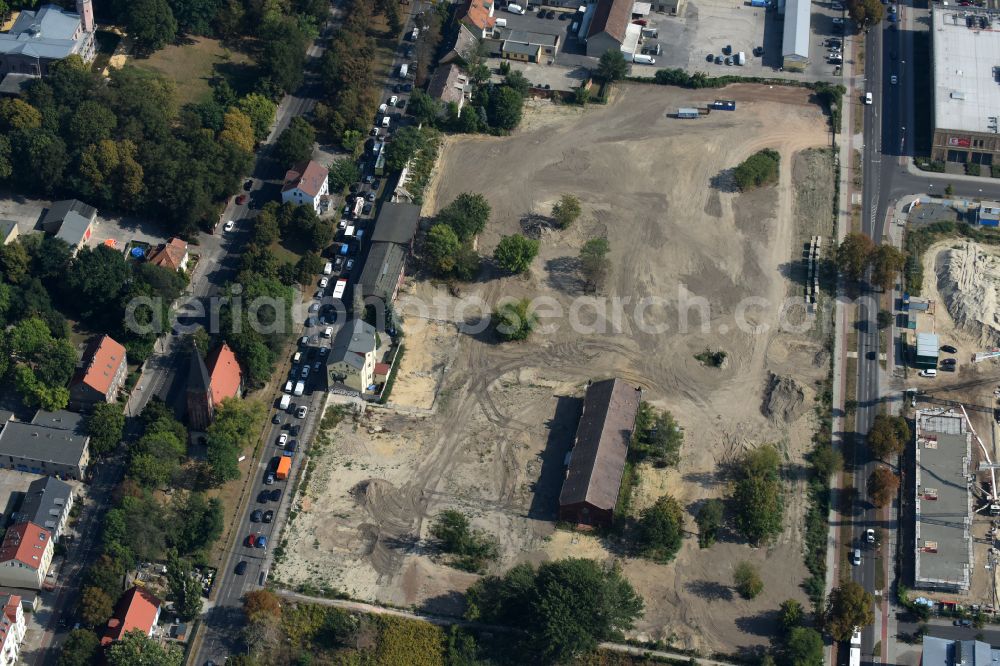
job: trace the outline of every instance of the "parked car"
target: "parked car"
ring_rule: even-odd
[[[714,62],[715,58],[714,54],[708,54],[706,58],[706,62],[710,63]]]
[[[391,106],[395,106],[399,99],[397,95],[392,95],[387,103]]]
[[[898,83],[898,79],[896,75],[891,75],[890,78],[890,83],[894,85]]]
[[[375,201],[377,196],[376,192],[372,191],[371,191],[367,193],[366,197],[367,201],[371,202]]]
[[[715,59],[715,64],[719,65],[723,64],[724,60],[722,56],[716,56]]]
[[[257,500],[258,503],[266,504],[269,500],[270,493],[267,489],[263,489],[258,493]]]
[[[265,485],[273,485],[274,481],[275,481],[274,476],[274,474],[270,472],[266,474],[264,481]]]
[[[953,358],[947,358],[942,360],[941,360],[940,364],[945,367],[949,366],[953,366],[957,364],[957,360]]]
[[[836,17],[832,19],[833,24],[836,25],[840,25],[844,24],[844,19],[842,18]]]
[[[309,375],[310,371],[310,367],[308,365],[304,365],[302,369],[301,374],[302,379],[306,379]]]
[[[258,509],[252,512],[250,518],[251,522],[260,522],[262,518],[263,512]]]
[[[236,575],[244,575],[246,571],[247,567],[247,561],[240,561],[236,566],[234,570]]]
[[[246,543],[247,547],[254,547],[256,544],[256,535],[252,533],[247,536]]]
[[[304,419],[306,417],[308,410],[307,406],[304,405],[299,407],[296,411],[296,417],[300,419]]]
[[[281,496],[281,491],[280,487],[270,491],[270,500],[276,502],[280,500]]]
[[[861,554],[861,549],[854,549],[853,551],[851,560],[853,565],[860,566],[862,561]]]
[[[246,203],[249,199],[249,195],[245,194],[241,194],[236,197],[235,202],[238,205],[242,205]]]
[[[263,523],[271,523],[273,519],[274,515],[274,510],[267,510],[263,516]]]
[[[363,207],[362,212],[365,215],[369,215],[371,212],[373,208],[373,204],[369,202],[366,202]]]
[[[267,539],[266,535],[258,534],[256,540],[255,546],[258,548],[266,548],[267,544]]]
[[[278,437],[276,444],[279,447],[284,447],[287,442],[289,437],[287,433],[281,433]]]
[[[929,378],[933,378],[937,376],[937,372],[936,369],[925,369],[918,372],[919,376]]]
[[[229,220],[225,223],[224,227],[224,231],[228,232],[233,230],[235,225],[235,223],[233,220]]]
[[[355,259],[351,258],[347,260],[345,267],[348,271],[352,270],[354,265],[354,260]]]
[[[873,528],[868,528],[865,532],[865,541],[868,543],[875,543],[875,532]]]
[[[405,83],[407,84],[403,84],[402,88],[404,92],[408,92],[406,93],[412,92],[413,88],[413,85],[409,83]]]
[[[957,353],[958,349],[953,346],[949,345],[942,345],[940,348],[941,351],[948,353],[953,353],[951,354]]]
[[[280,416],[276,413],[272,416],[272,423],[275,424],[280,424],[281,420]]]
[[[322,277],[319,282],[319,287],[321,288],[325,288],[328,286],[329,282],[329,278],[325,277]]]
[[[968,627],[972,626],[972,622],[967,619],[956,619],[953,623],[954,626]]]

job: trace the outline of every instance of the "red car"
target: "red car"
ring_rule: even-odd
[[[256,544],[256,535],[252,533],[250,534],[249,534],[246,541],[246,545],[249,547],[254,547]]]
[[[237,196],[235,201],[237,205],[242,205],[246,203],[249,199],[249,195],[245,194],[241,194]]]
[[[644,19],[638,19],[640,20],[636,20],[632,21],[632,23],[643,27],[647,26],[647,21]]]

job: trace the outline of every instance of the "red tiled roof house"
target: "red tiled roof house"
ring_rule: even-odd
[[[214,406],[218,407],[224,399],[239,397],[243,387],[243,376],[242,371],[234,353],[224,342],[222,345],[209,355],[208,364],[210,368],[210,382],[211,396]]]
[[[474,35],[480,38],[491,37],[496,21],[494,17],[495,2],[488,0],[467,0],[458,10],[456,16],[459,22],[470,29]]]
[[[174,237],[169,239],[167,243],[160,246],[149,255],[148,262],[169,270],[178,271],[186,270],[189,258],[188,243],[179,238]]]
[[[0,586],[25,588],[38,590],[42,587],[52,559],[54,549],[52,536],[45,528],[29,522],[15,525],[8,529],[0,546]]]
[[[286,172],[281,193],[283,203],[291,203],[299,205],[311,205],[315,211],[319,214],[321,197],[329,193],[328,170],[316,162],[311,160],[294,166]]]
[[[160,600],[144,589],[139,587],[133,587],[122,595],[116,606],[114,614],[108,622],[104,635],[101,640],[101,645],[108,645],[123,638],[126,633],[137,630],[143,632],[146,636],[151,636],[160,616],[161,604]]]
[[[127,361],[125,348],[109,336],[104,335],[89,347],[84,357],[84,364],[79,370],[70,385],[70,395],[69,404],[70,408],[79,411],[87,411],[100,402],[113,403],[117,393],[127,377]]]

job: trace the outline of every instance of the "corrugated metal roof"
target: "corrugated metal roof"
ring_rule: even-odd
[[[930,356],[937,357],[939,348],[939,339],[938,335],[929,333],[919,333],[917,336],[917,356]]]
[[[788,0],[785,13],[782,49],[782,57],[797,56],[807,60],[809,56],[809,45],[811,10],[811,0]]]

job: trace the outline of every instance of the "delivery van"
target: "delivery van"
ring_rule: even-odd
[[[521,6],[517,4],[512,3],[507,6],[507,12],[521,15],[525,15],[525,9]]]
[[[506,27],[507,25],[507,19],[503,18],[497,18],[495,22],[496,27]]]
[[[286,410],[290,407],[291,401],[291,396],[287,394],[283,395],[279,404],[280,409]]]
[[[303,381],[298,381],[295,386],[294,393],[295,396],[302,396],[304,392],[305,385]]]
[[[635,55],[633,59],[635,63],[640,64],[647,65],[651,65],[655,64],[655,59],[648,55],[638,54],[640,55]]]

